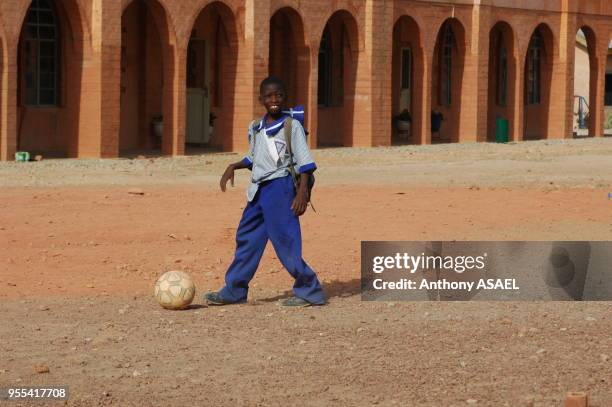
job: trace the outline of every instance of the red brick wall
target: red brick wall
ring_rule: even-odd
[[[162,153],[175,155],[184,153],[186,105],[186,53],[189,38],[197,16],[209,5],[222,15],[229,41],[221,54],[224,62],[220,65],[223,102],[213,110],[220,116],[212,143],[226,150],[244,151],[247,147],[246,126],[252,118],[262,113],[258,100],[258,84],[269,72],[278,70],[278,56],[274,48],[270,59],[270,21],[275,12],[284,8],[293,29],[293,41],[288,48],[292,54],[286,67],[294,100],[307,106],[307,126],[311,131],[310,143],[315,147],[319,140],[349,146],[390,145],[397,68],[394,59],[393,26],[401,16],[410,16],[418,36],[415,56],[413,100],[413,136],[416,143],[431,143],[430,116],[432,108],[437,109],[435,44],[439,29],[445,20],[453,18],[463,35],[459,48],[455,90],[457,103],[446,109],[444,130],[451,141],[468,142],[486,140],[494,128],[494,118],[499,114],[509,115],[511,138],[519,140],[532,133],[548,138],[571,137],[574,61],[573,42],[577,29],[583,26],[591,27],[594,46],[590,91],[592,118],[591,135],[601,136],[603,131],[603,93],[606,53],[612,30],[612,3],[605,0],[570,0],[563,2],[540,0],[427,0],[313,0],[306,2],[295,0],[148,0],[159,35],[159,48],[151,40],[145,48],[147,55],[164,63],[140,69],[139,82],[156,83],[162,78],[164,87],[144,85],[136,101],[138,125],[129,131],[122,129],[129,114],[120,110],[121,19],[131,0],[57,0],[72,35],[69,48],[64,55],[72,64],[64,63],[63,102],[57,110],[57,121],[49,120],[49,111],[23,116],[19,108],[17,51],[23,18],[30,4],[29,0],[0,1],[0,34],[2,41],[0,96],[0,159],[12,159],[19,135],[30,150],[48,150],[79,157],[117,157],[121,148],[150,146],[148,132],[150,117],[162,110],[165,128]],[[351,35],[350,60],[353,64],[351,75],[345,76],[343,108],[324,111],[317,107],[318,49],[323,30],[332,15],[341,9]],[[542,22],[550,28],[550,87],[541,106],[525,108],[524,100],[525,57],[531,33]],[[507,23],[512,39],[513,77],[508,106],[501,111],[491,103],[494,82],[490,78],[490,31],[500,21]],[[271,43],[279,44],[279,33]]]

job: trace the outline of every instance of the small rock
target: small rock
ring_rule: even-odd
[[[35,365],[34,368],[35,372],[39,374],[49,373],[50,371],[49,367],[46,365]]]
[[[43,160],[43,156],[41,155],[36,155],[34,158],[35,161],[39,162]]]
[[[591,316],[587,316],[585,319],[585,320],[590,322],[595,321],[596,321],[596,318],[595,318]]]
[[[111,394],[107,391],[104,391],[102,394],[102,396],[107,397],[111,396],[109,395]]]
[[[538,350],[537,349],[536,354],[541,354],[546,352],[546,349],[542,348]]]
[[[42,306],[38,309],[41,311],[47,311],[51,309],[47,306]]]
[[[134,370],[134,372],[132,374],[133,377],[137,377],[142,375],[138,370]]]
[[[606,362],[609,360],[609,355],[605,354],[601,354],[600,357],[601,361]]]
[[[304,340],[300,340],[299,344],[302,345],[306,343],[306,341]]]
[[[478,403],[479,402],[475,399],[467,399],[466,402],[467,404],[474,405]]]
[[[133,189],[128,190],[128,194],[137,195],[143,195],[145,194],[143,190],[135,188]]]
[[[359,327],[359,329],[358,327],[356,331],[358,332],[356,333],[360,333],[363,332],[367,329],[363,327]]]

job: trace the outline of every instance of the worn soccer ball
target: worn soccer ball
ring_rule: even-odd
[[[180,271],[168,271],[159,277],[155,285],[154,295],[159,304],[164,308],[173,310],[186,309],[191,303],[195,295],[195,284],[188,274]]]

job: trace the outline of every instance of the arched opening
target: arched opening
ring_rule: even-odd
[[[459,138],[461,99],[465,54],[465,31],[461,23],[456,18],[450,18],[443,23],[438,34],[434,50],[432,76],[432,106],[431,121],[432,143],[458,142]]]
[[[48,0],[33,0],[27,10],[20,34],[18,50],[18,86],[17,97],[18,109],[17,150],[27,151],[33,154],[41,154],[47,157],[76,157],[78,149],[78,132],[80,109],[81,70],[83,55],[83,34],[79,11],[76,3],[72,1]]]
[[[423,99],[417,95],[423,95],[423,83],[420,79],[423,74],[423,54],[419,28],[415,20],[407,16],[402,16],[395,24],[393,34],[392,67],[392,111],[393,117],[391,134],[393,144],[413,144],[421,142],[414,135],[421,132],[423,112]]]
[[[575,47],[574,72],[573,129],[574,137],[591,137],[595,135],[598,124],[591,120],[598,115],[591,115],[591,107],[596,108],[595,99],[597,96],[597,77],[598,73],[597,68],[595,40],[595,35],[592,29],[588,27],[582,27],[576,32]]]
[[[123,11],[121,25],[121,48],[120,117],[119,155],[131,155],[142,151],[161,150],[167,126],[163,125],[168,107],[164,105],[165,86],[171,86],[167,72],[172,67],[168,57],[171,48],[169,38],[166,13],[163,7],[155,0],[134,0]]]
[[[531,37],[527,52],[525,63],[525,77],[524,102],[525,106],[524,119],[524,140],[530,140],[543,139],[547,137],[549,126],[549,113],[553,55],[553,36],[549,27],[544,24],[540,24],[534,31]]]
[[[514,108],[515,92],[514,84],[516,76],[516,66],[514,54],[514,35],[511,27],[506,22],[499,22],[491,29],[489,37],[488,92],[487,141],[509,141],[515,125],[515,112]]]
[[[359,56],[357,23],[349,11],[339,10],[332,15],[325,26],[320,41],[318,60],[318,91],[317,95],[318,109],[318,127],[317,136],[318,146],[351,146],[353,142],[354,102],[358,56]]]
[[[237,50],[238,45],[233,12],[221,2],[215,2],[206,6],[199,14],[193,25],[188,46],[186,74],[187,100],[187,117],[185,142],[189,145],[198,145],[223,150],[231,150],[232,144],[233,121],[235,101],[234,93],[236,76]]]
[[[269,67],[269,74],[282,78],[287,88],[287,106],[308,105],[308,77],[310,69],[310,49],[305,45],[303,24],[302,19],[297,11],[289,7],[285,7],[275,12],[270,20]]]

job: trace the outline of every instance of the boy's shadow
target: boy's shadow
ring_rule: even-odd
[[[354,279],[347,281],[333,280],[333,281],[322,284],[327,298],[330,299],[336,297],[346,298],[361,294],[361,279]],[[285,290],[283,293],[273,297],[259,299],[256,301],[264,303],[275,302],[281,299],[289,297],[293,295],[292,290]]]

